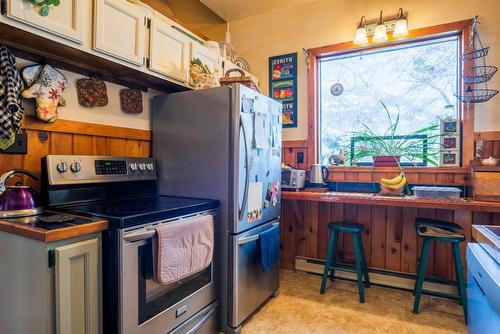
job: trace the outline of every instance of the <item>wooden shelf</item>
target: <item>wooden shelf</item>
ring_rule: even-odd
[[[168,93],[190,90],[189,88],[180,84],[166,80],[106,59],[98,56],[69,46],[23,30],[4,23],[0,23],[0,43],[8,47],[12,51],[15,56],[39,63],[48,63],[58,68],[74,72],[86,76],[90,76],[121,85],[140,90],[145,91],[150,88],[163,92]]]

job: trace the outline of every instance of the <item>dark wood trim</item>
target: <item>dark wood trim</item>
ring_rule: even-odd
[[[409,30],[409,35],[403,39],[399,39],[392,37],[392,34],[388,34],[389,40],[384,43],[375,43],[371,41],[366,45],[362,46],[356,45],[351,41],[330,45],[308,49],[308,51],[317,57],[328,56],[333,54],[355,52],[369,49],[371,50],[385,47],[396,44],[413,43],[419,39],[426,39],[430,37],[437,37],[444,36],[448,34],[455,34],[460,33],[465,29],[470,27],[472,20],[470,19],[469,19],[427,27]]]
[[[403,171],[407,173],[409,172],[413,172],[421,174],[426,173],[434,174],[435,173],[445,173],[456,174],[469,173],[469,167],[402,167]],[[333,172],[337,171],[348,172],[370,172],[374,171],[378,172],[395,173],[399,173],[401,170],[397,167],[349,167],[332,167],[329,169]]]
[[[307,147],[308,145],[308,144],[307,140],[286,140],[282,142],[282,147],[285,148],[298,148]]]
[[[303,192],[298,192],[282,191],[282,200],[297,200],[335,203],[354,204],[375,205],[414,208],[428,208],[435,209],[458,210],[480,211],[487,212],[500,212],[500,202],[493,202],[470,200],[456,200],[458,201],[448,200],[419,199],[403,197],[391,197],[373,194],[360,194],[352,193],[348,195],[341,193],[327,192],[329,193]]]
[[[462,145],[461,149],[462,153],[461,162],[462,160],[462,166],[469,166],[471,160],[475,158],[474,128],[475,108],[473,103],[460,103],[460,116],[462,127]],[[466,25],[464,26],[460,33],[460,37],[461,41],[460,45],[459,60],[460,61],[463,54],[470,51],[469,47],[472,36],[470,27],[471,21]],[[472,70],[475,61],[468,61],[466,62],[461,62],[461,69],[462,73],[466,73]],[[472,85],[467,85],[463,80],[459,80],[459,90],[464,91],[469,86],[474,86]]]
[[[500,141],[500,131],[488,131],[484,132],[475,132],[474,134],[474,138],[475,140],[492,141]]]
[[[150,130],[145,130],[121,127],[74,121],[70,120],[60,119],[53,123],[46,123],[39,120],[34,116],[29,115],[25,115],[22,128],[26,130],[34,130],[52,132],[67,133],[94,136],[118,138],[138,140],[151,141],[152,134]]]
[[[318,62],[318,58],[335,54],[340,54],[356,52],[364,50],[370,50],[408,43],[450,35],[458,35],[460,38],[460,56],[464,53],[469,43],[471,36],[470,31],[471,19],[458,21],[429,27],[410,30],[409,36],[403,39],[396,39],[390,36],[388,42],[384,43],[374,43],[370,41],[368,45],[360,47],[351,41],[309,49],[308,94],[308,141],[309,145],[308,150],[308,165],[318,161],[318,146],[319,140],[318,135],[318,95],[317,91],[318,83],[317,71]],[[470,160],[474,159],[474,106],[461,103],[460,115],[462,122],[462,166],[468,166]],[[472,62],[465,62],[460,70],[466,70],[473,65]],[[459,88],[464,89],[464,82],[461,80]]]

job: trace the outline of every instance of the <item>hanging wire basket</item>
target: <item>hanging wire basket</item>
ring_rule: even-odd
[[[462,55],[462,61],[469,61],[474,60],[479,58],[483,58],[487,55],[489,51],[489,47],[484,47],[479,36],[477,27],[479,23],[479,19],[477,15],[473,20],[471,26],[472,34],[472,38],[470,42],[469,49],[470,51]]]
[[[479,49],[466,53],[462,55],[462,60],[465,61],[470,61],[476,59],[485,57],[488,53],[489,49],[489,47],[486,47]]]
[[[473,89],[469,86],[466,90],[458,93],[454,94],[461,102],[468,103],[480,103],[488,101],[500,91],[492,89]]]
[[[485,66],[476,66],[471,69],[461,76],[466,84],[475,84],[487,82],[490,80],[497,71],[497,66],[489,66],[483,65]]]

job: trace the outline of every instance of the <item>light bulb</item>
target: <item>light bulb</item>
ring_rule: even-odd
[[[409,35],[408,26],[407,21],[403,13],[403,9],[401,8],[400,7],[398,14],[398,19],[395,24],[393,35],[393,37],[398,38],[404,37]]]
[[[368,42],[367,34],[366,32],[366,28],[364,27],[359,27],[356,31],[355,37],[353,41],[354,44],[359,45],[367,44]]]
[[[380,23],[376,26],[373,37],[373,42],[378,42],[376,43],[384,42],[388,40],[386,24]]]

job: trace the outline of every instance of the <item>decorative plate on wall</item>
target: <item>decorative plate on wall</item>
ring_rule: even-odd
[[[247,60],[244,58],[240,56],[238,56],[235,60],[235,64],[240,68],[248,72],[250,72],[250,66]]]
[[[336,83],[332,85],[330,91],[333,96],[338,96],[342,94],[344,89],[342,84],[338,83]]]

